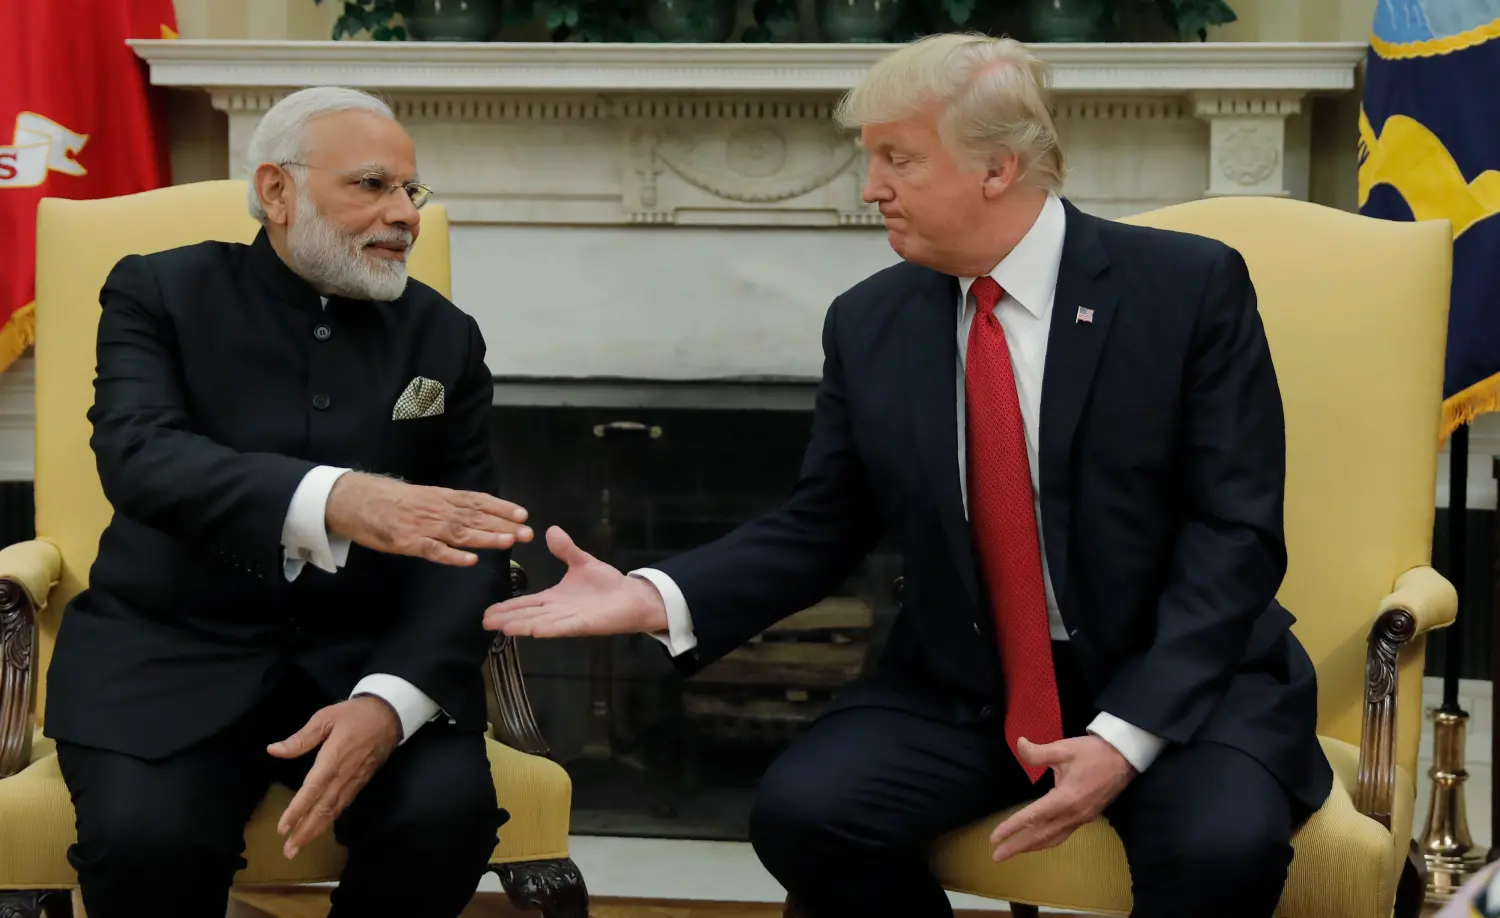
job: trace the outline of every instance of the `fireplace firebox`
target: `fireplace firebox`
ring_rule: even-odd
[[[744,841],[755,786],[763,770],[795,739],[839,689],[861,675],[879,653],[896,608],[890,585],[899,574],[900,558],[882,545],[832,595],[779,623],[689,680],[675,672],[662,646],[650,636],[519,641],[526,682],[542,735],[574,781],[573,833]],[[539,529],[559,524],[588,552],[628,572],[710,541],[779,504],[796,481],[811,424],[811,387],[801,383],[639,384],[509,384],[500,380],[493,415],[494,445],[501,468],[503,495],[525,505]],[[554,585],[566,571],[539,539],[516,550],[533,591]]]

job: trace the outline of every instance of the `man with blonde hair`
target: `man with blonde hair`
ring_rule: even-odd
[[[555,527],[546,541],[569,570],[558,586],[490,608],[487,627],[541,637],[639,631],[659,636],[683,673],[694,673],[774,623],[822,599],[887,532],[905,555],[903,604],[877,672],[844,692],[764,776],[749,826],[758,855],[807,917],[933,918],[952,912],[927,863],[927,845],[940,835],[1009,805],[1035,800],[993,832],[996,860],[1058,844],[1080,825],[1104,814],[1122,839],[1133,879],[1135,915],[1271,918],[1284,884],[1294,831],[1327,797],[1333,776],[1315,737],[1316,673],[1275,596],[1283,575],[1284,420],[1278,385],[1245,262],[1235,250],[1207,238],[1122,225],[1083,214],[1057,193],[1067,174],[1039,61],[1014,40],[942,34],[903,48],[875,65],[837,110],[870,156],[864,196],[882,210],[891,246],[903,260],[838,296],[825,317],[823,374],[801,479],[783,507],[706,546],[628,576],[588,556]]]

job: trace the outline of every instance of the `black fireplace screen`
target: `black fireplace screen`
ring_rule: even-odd
[[[555,758],[574,780],[573,833],[743,840],[758,777],[839,688],[860,675],[877,653],[895,609],[889,585],[899,572],[899,557],[879,549],[832,596],[780,623],[689,680],[676,675],[658,641],[643,635],[581,640],[523,641],[520,648],[533,708]],[[697,408],[646,409],[496,406],[493,421],[505,495],[528,507],[537,526],[562,525],[584,549],[628,572],[722,536],[740,523],[779,505],[795,482],[810,428],[809,410]],[[535,590],[555,584],[564,571],[539,540],[516,550]]]

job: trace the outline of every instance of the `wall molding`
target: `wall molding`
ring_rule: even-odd
[[[734,43],[705,45],[511,42],[467,43],[318,41],[172,40],[131,40],[135,52],[150,63],[152,81],[158,85],[253,89],[333,84],[385,90],[439,89],[450,90],[657,92],[770,91],[836,93],[848,89],[875,62],[897,46],[877,44]],[[1188,91],[1192,89],[1342,91],[1352,88],[1354,69],[1367,52],[1362,42],[1170,42],[1164,43],[1040,44],[1031,47],[1051,65],[1058,92]]]

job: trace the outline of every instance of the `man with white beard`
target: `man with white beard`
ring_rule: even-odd
[[[413,143],[383,102],[358,91],[324,87],[295,92],[266,113],[249,144],[249,210],[263,227],[250,245],[208,242],[119,261],[101,291],[92,445],[113,517],[101,540],[88,588],[66,610],[48,678],[46,722],[77,812],[78,841],[69,853],[93,918],[127,915],[168,889],[173,916],[223,918],[232,877],[243,866],[243,827],[273,781],[299,789],[278,823],[288,859],[331,827],[350,855],[333,902],[333,916],[457,916],[476,890],[507,814],[496,799],[483,741],[486,712],[480,668],[490,642],[480,613],[508,594],[509,549],[532,536],[523,508],[499,498],[488,425],[493,385],[477,323],[438,293],[407,276],[406,258],[420,233],[420,210],[430,191],[418,181]]]

